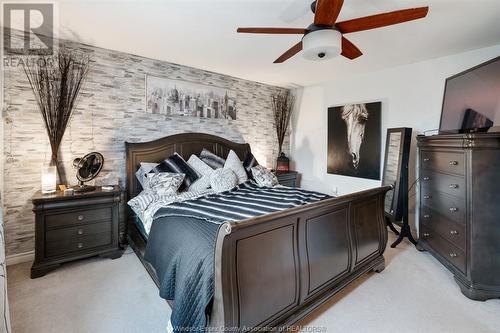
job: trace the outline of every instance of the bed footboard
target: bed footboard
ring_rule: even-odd
[[[284,327],[294,324],[359,276],[371,270],[382,271],[384,267],[383,253],[387,242],[387,234],[384,217],[384,197],[390,186],[370,190],[330,199],[304,206],[255,218],[237,223],[225,223],[220,229],[216,246],[215,271],[215,293],[209,327],[214,330],[238,328],[242,330]]]

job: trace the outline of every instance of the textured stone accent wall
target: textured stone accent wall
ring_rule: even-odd
[[[200,132],[213,134],[238,142],[249,142],[257,158],[265,158],[271,167],[278,153],[271,107],[271,93],[280,88],[193,68],[114,51],[61,40],[60,47],[75,48],[92,54],[93,59],[92,68],[64,137],[60,152],[60,160],[64,167],[67,183],[76,184],[75,171],[70,164],[73,159],[92,151],[99,151],[105,156],[105,167],[96,181],[98,184],[115,183],[125,186],[125,141],[135,142],[148,141],[173,134],[189,132]],[[3,121],[4,131],[4,202],[5,230],[8,256],[34,250],[34,217],[32,212],[31,197],[40,188],[41,166],[50,161],[50,149],[40,113],[22,67],[10,67],[5,68]],[[238,102],[237,120],[186,118],[168,118],[164,115],[149,114],[145,112],[145,74],[229,88],[237,92]],[[288,153],[289,143],[288,137],[284,145]]]

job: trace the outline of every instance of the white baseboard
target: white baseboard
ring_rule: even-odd
[[[6,257],[6,262],[7,266],[13,265],[21,263],[33,261],[34,259],[34,251],[31,251],[27,252],[18,254],[10,255]]]

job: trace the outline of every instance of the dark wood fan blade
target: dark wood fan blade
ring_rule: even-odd
[[[248,33],[269,34],[304,34],[309,31],[307,30],[309,29],[297,28],[278,28],[265,27],[261,28],[238,28],[237,31],[239,33]]]
[[[429,7],[419,7],[421,8],[416,8],[401,10],[359,18],[337,23],[336,26],[342,33],[349,33],[367,30],[377,28],[388,26],[426,17]]]
[[[317,0],[316,5],[314,21],[314,25],[320,25],[333,26],[335,23],[343,6],[344,0]]]
[[[283,54],[277,59],[273,62],[276,63],[282,63],[290,58],[302,50],[302,41],[292,47]]]
[[[342,50],[341,55],[347,58],[352,60],[359,57],[363,54],[355,45],[344,37],[342,37]]]

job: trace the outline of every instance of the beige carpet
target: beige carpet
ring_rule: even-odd
[[[159,298],[157,288],[130,249],[122,258],[115,260],[95,258],[67,264],[42,278],[31,280],[29,276],[30,264],[19,264],[8,268],[9,295],[13,332],[64,333],[164,332],[170,311],[166,303]],[[407,244],[386,252],[387,268],[381,274],[369,273],[318,310],[304,325],[314,327],[315,331],[340,332],[399,332],[454,332],[500,332],[500,299],[483,302],[472,301],[462,296],[450,273],[427,253],[420,253]]]

